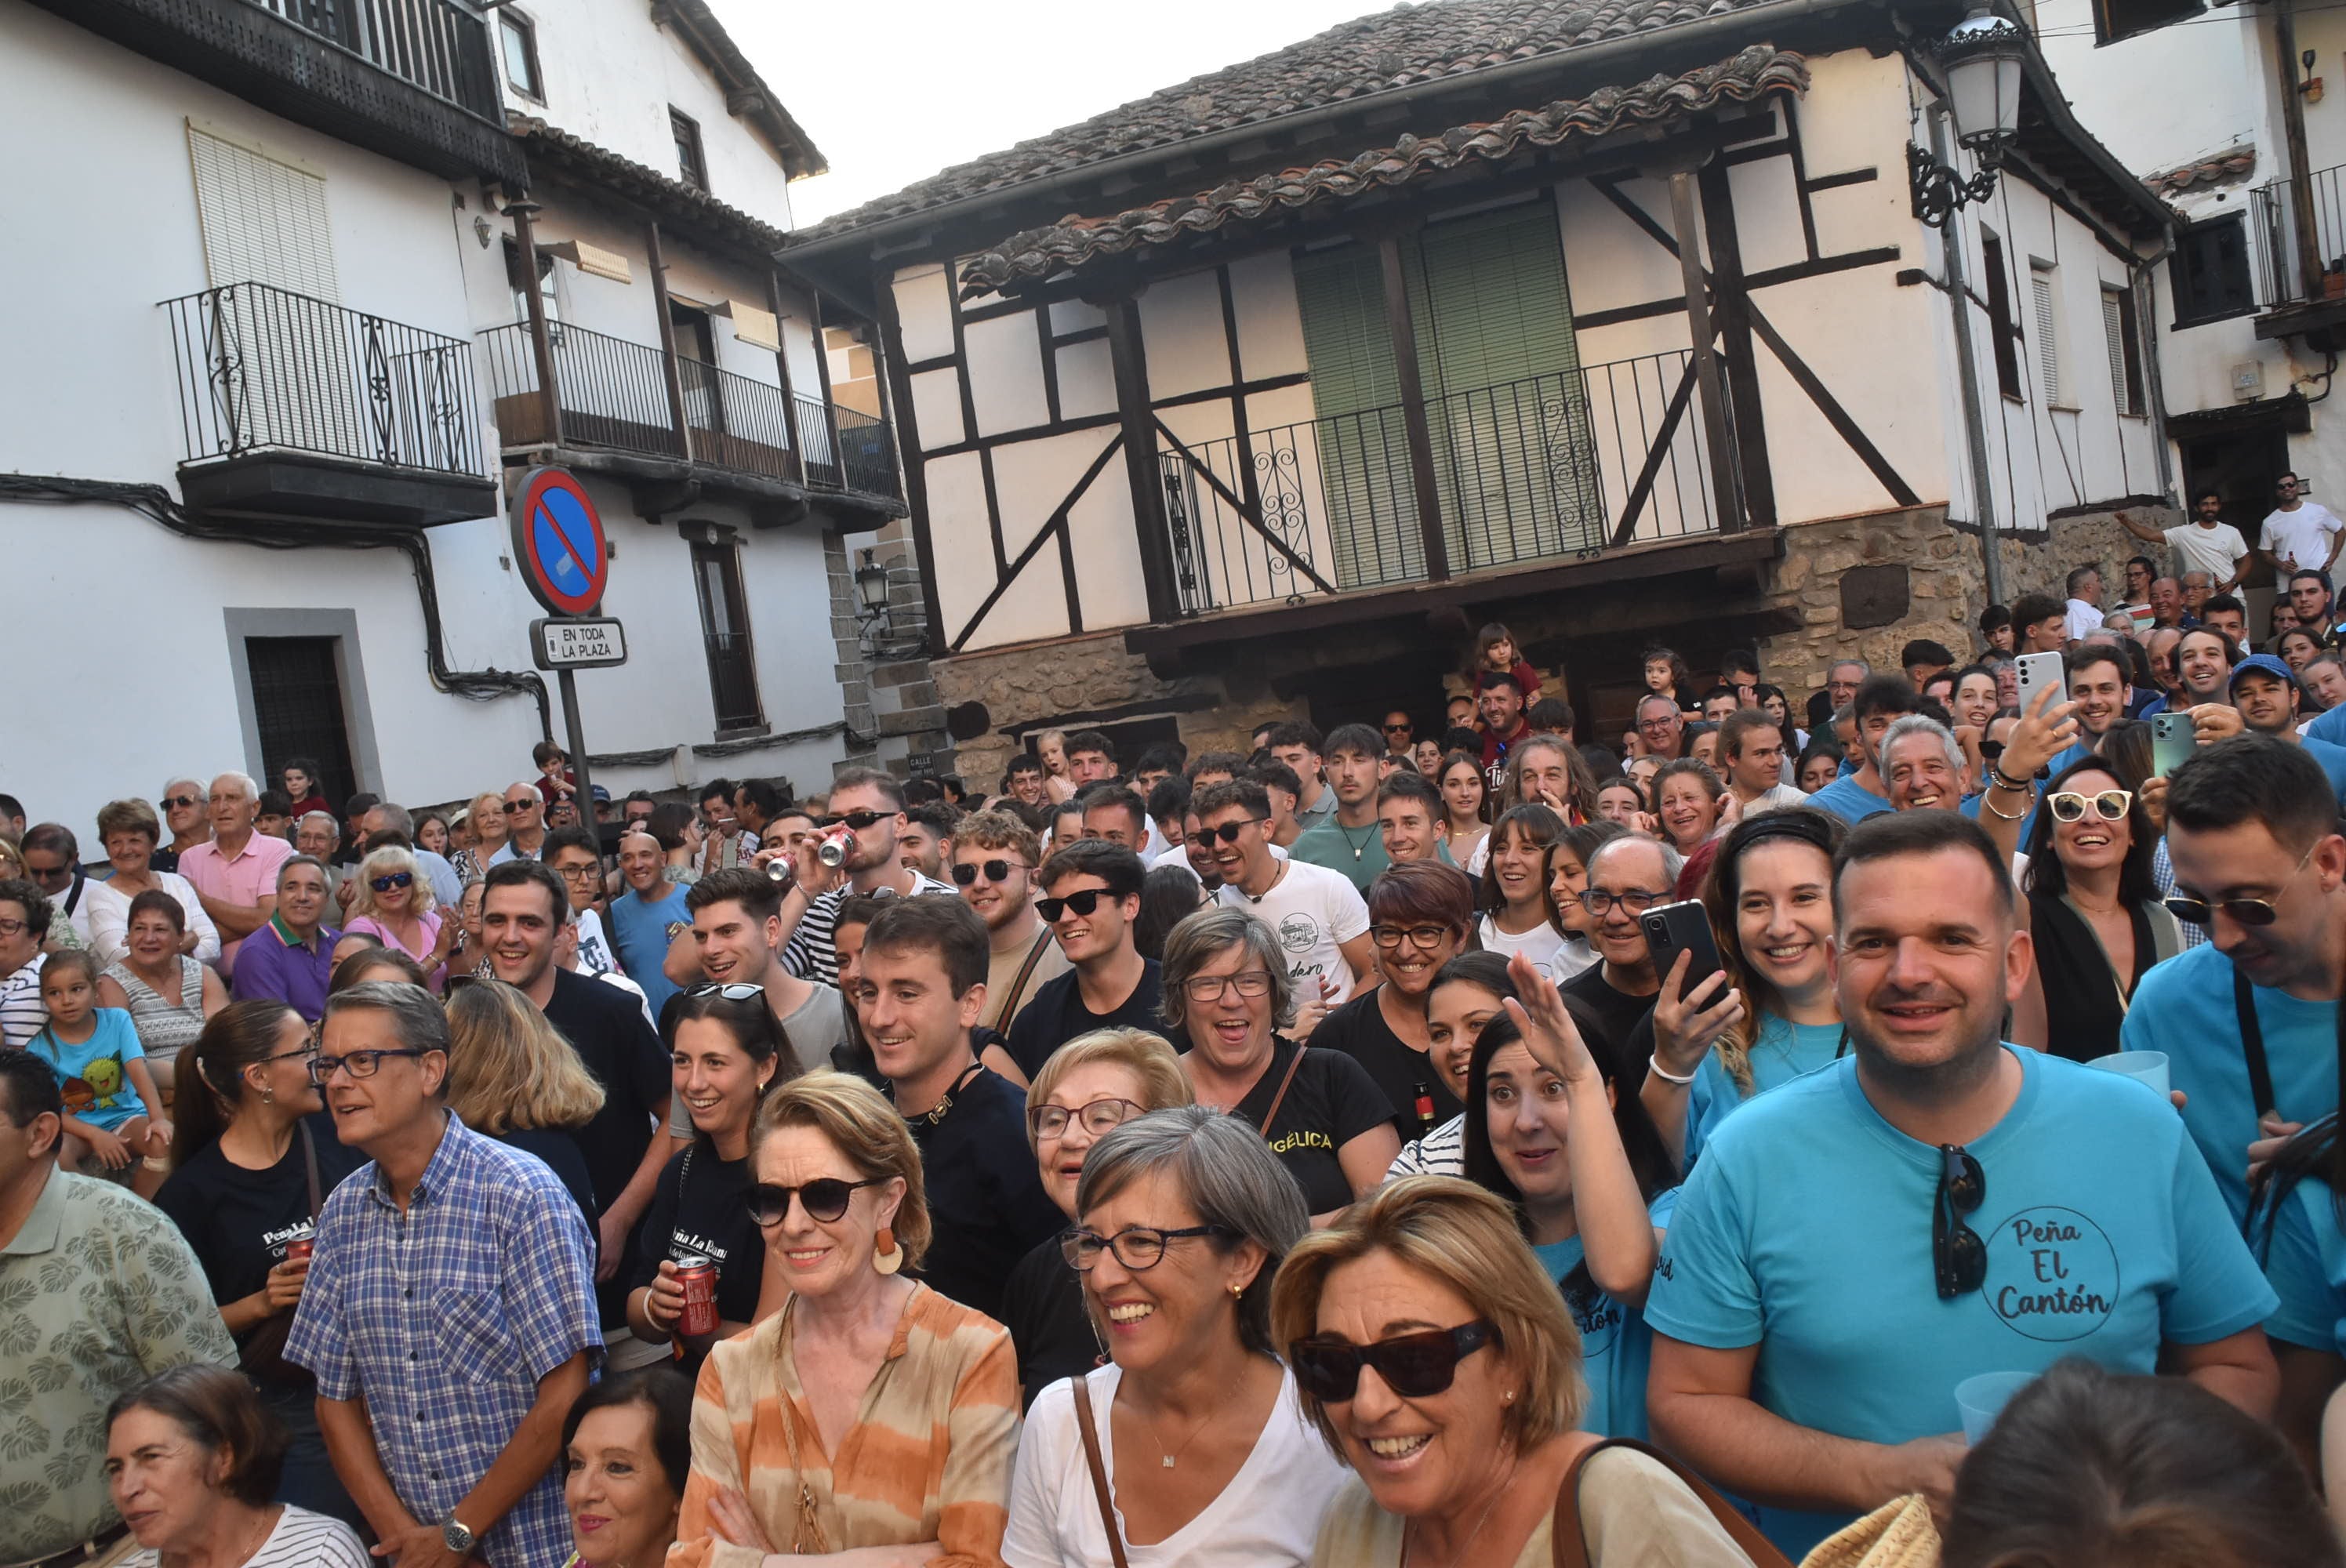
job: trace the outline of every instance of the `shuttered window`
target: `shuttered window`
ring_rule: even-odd
[[[2106,343],[2114,397],[2120,414],[2137,416],[2145,412],[2138,346],[2135,339],[2133,290],[2104,287],[2101,297]]]
[[[2033,322],[2035,339],[2035,348],[2043,402],[2048,406],[2066,403],[2058,355],[2054,276],[2049,269],[2033,268],[2031,275],[2033,293]]]
[[[209,282],[215,287],[260,281],[330,302],[340,302],[323,178],[189,126],[188,135]]]

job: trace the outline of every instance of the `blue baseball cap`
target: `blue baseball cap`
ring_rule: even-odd
[[[2243,674],[2255,670],[2276,677],[2286,684],[2294,684],[2296,673],[2279,657],[2265,653],[2256,653],[2245,657],[2229,673],[2227,685],[2228,694]]]

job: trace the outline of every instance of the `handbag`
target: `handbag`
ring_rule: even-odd
[[[1104,1527],[1114,1568],[1128,1568],[1128,1561],[1111,1500],[1087,1379],[1079,1375],[1068,1379],[1076,1419],[1086,1454],[1092,1487]]]
[[[1938,1568],[1942,1543],[1925,1500],[1917,1493],[1892,1500],[1820,1543],[1802,1561],[1801,1568]]]
[[[1701,1502],[1756,1568],[1791,1568],[1788,1559],[1747,1518],[1716,1491],[1666,1453],[1644,1442],[1615,1437],[1590,1446],[1575,1459],[1560,1483],[1552,1522],[1551,1543],[1553,1568],[1591,1568],[1580,1518],[1578,1496],[1584,1467],[1592,1457],[1610,1448],[1636,1451],[1667,1469]]]
[[[314,1379],[307,1370],[284,1360],[282,1352],[289,1339],[295,1313],[285,1309],[264,1318],[240,1349],[238,1368],[258,1383],[297,1389],[314,1385]],[[306,1122],[297,1122],[294,1126],[303,1150],[309,1215],[313,1231],[322,1207],[321,1176],[313,1136]]]

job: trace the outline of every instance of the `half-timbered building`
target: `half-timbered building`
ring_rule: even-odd
[[[2108,510],[2163,498],[2165,451],[2137,378],[2165,210],[2074,122],[2034,48],[2024,49],[2016,125],[2002,153],[1994,209],[1934,207],[1924,174],[1933,161],[1976,175],[1948,121],[1946,68],[1931,46],[1962,17],[1953,5],[1821,0],[1445,0],[1379,13],[941,174],[793,236],[785,263],[880,318],[928,606],[936,684],[974,779],[1046,726],[1222,744],[1275,714],[1347,719],[1397,698],[1432,718],[1474,624],[1505,621],[1581,711],[1584,739],[1620,733],[1647,641],[1673,643],[1700,669],[1729,646],[1758,644],[1770,678],[1803,691],[1843,647],[1887,660],[1917,635],[1964,647],[1985,594],[2041,585],[2116,538]],[[2024,268],[2057,335],[2025,334],[1996,283]],[[2114,292],[2128,304],[2109,339],[2101,301]]]

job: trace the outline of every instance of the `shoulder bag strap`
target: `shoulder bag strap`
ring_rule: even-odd
[[[1266,1138],[1292,1082],[1307,1047],[1299,1043],[1285,1074],[1282,1078],[1268,1110],[1259,1127],[1259,1134]]]
[[[2259,1120],[2274,1108],[2275,1100],[2265,1047],[2249,982],[2236,970],[2234,975],[2234,998],[2252,1096]]]
[[[1642,1454],[1666,1468],[1695,1494],[1756,1568],[1791,1568],[1788,1559],[1739,1512],[1710,1486],[1664,1452],[1642,1441],[1614,1437],[1591,1446],[1576,1458],[1560,1483],[1552,1522],[1551,1550],[1553,1568],[1589,1568],[1589,1558],[1579,1515],[1578,1495],[1584,1467],[1594,1456],[1608,1449],[1629,1449]]]
[[[323,1197],[321,1170],[313,1135],[308,1123],[304,1120],[296,1122],[297,1132],[303,1148],[306,1182],[310,1216],[313,1225],[321,1213]]]
[[[1010,1020],[1015,1016],[1021,1003],[1025,990],[1046,948],[1056,940],[1053,932],[1046,926],[1028,952],[1011,984],[1007,987],[1000,1007],[995,1014],[1001,1030],[1006,1033]]]
[[[1128,1568],[1127,1558],[1116,1519],[1105,1469],[1102,1450],[1086,1379],[1079,1375],[1068,1379],[1076,1414],[1086,1454],[1092,1487],[1107,1540],[1114,1568]]]

